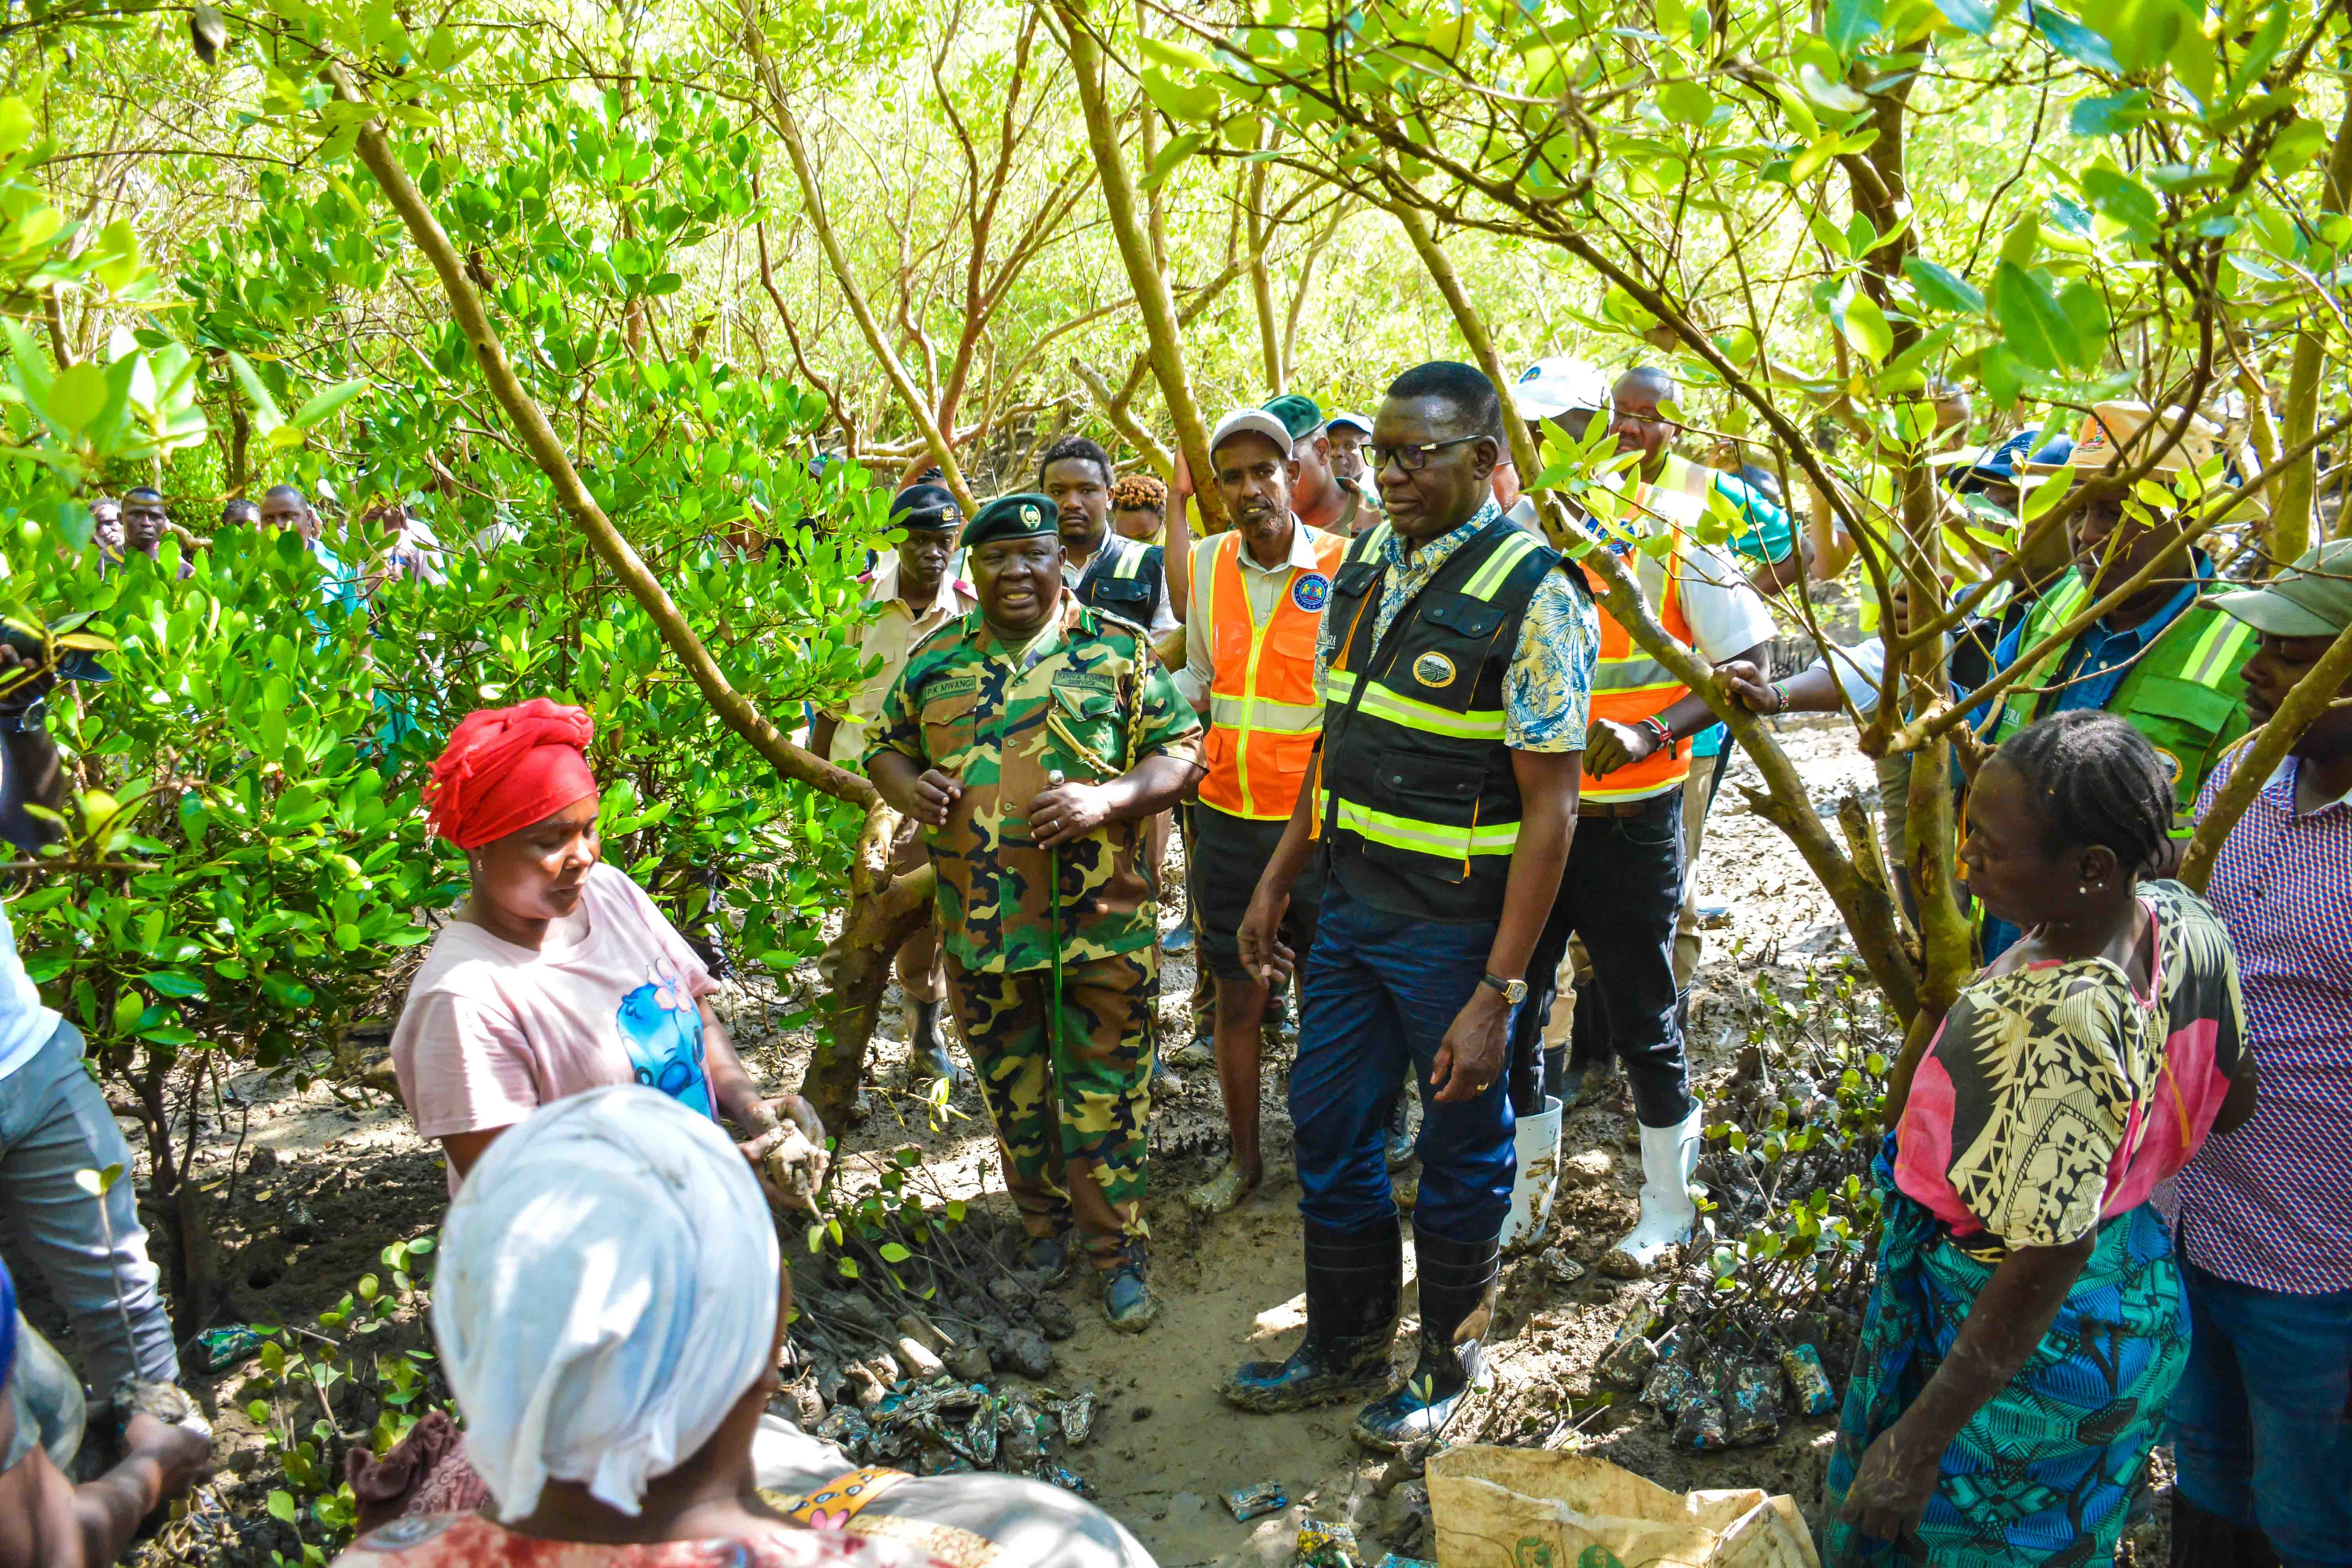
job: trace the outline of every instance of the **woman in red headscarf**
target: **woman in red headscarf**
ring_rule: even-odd
[[[799,1096],[764,1100],[707,999],[717,987],[706,966],[632,879],[599,858],[598,792],[584,753],[593,731],[585,711],[537,698],[518,706],[472,712],[453,731],[425,793],[433,829],[468,856],[470,894],[436,940],[410,988],[391,1049],[402,1096],[421,1134],[439,1141],[447,1155],[452,1194],[489,1142],[540,1105],[608,1084],[642,1083],[732,1125],[773,1196],[806,1203],[822,1176],[823,1130]]]

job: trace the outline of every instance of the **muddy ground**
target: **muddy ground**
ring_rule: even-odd
[[[1217,1401],[1215,1380],[1234,1362],[1283,1352],[1301,1318],[1299,1255],[1286,1086],[1290,1045],[1270,1054],[1264,1099],[1268,1181],[1234,1213],[1206,1222],[1185,1209],[1181,1194],[1215,1171],[1225,1135],[1213,1072],[1196,1068],[1154,1110],[1151,1223],[1159,1322],[1140,1340],[1111,1332],[1086,1285],[1067,1287],[1076,1333],[1058,1346],[1057,1386],[1097,1390],[1105,1407],[1092,1442],[1069,1460],[1166,1565],[1287,1562],[1301,1517],[1349,1517],[1380,1546],[1426,1547],[1408,1518],[1418,1494],[1349,1438],[1349,1408],[1290,1416],[1239,1416]],[[379,1256],[387,1244],[432,1233],[446,1198],[441,1164],[387,1093],[351,1085],[296,1090],[257,1073],[242,1080],[206,1136],[200,1174],[218,1185],[219,1238],[243,1311],[258,1321],[310,1326],[368,1274],[387,1276]],[[1516,1440],[1586,1448],[1672,1489],[1759,1486],[1817,1506],[1832,1435],[1829,1423],[1790,1421],[1777,1443],[1703,1456],[1676,1447],[1644,1409],[1588,1405],[1593,1361],[1640,1287],[1589,1269],[1577,1282],[1555,1287],[1528,1255],[1507,1267],[1494,1359],[1497,1398],[1531,1412]],[[1838,918],[1785,839],[1747,808],[1738,786],[1754,770],[1735,761],[1712,818],[1698,874],[1703,901],[1729,910],[1708,939],[1691,1016],[1694,1088],[1722,1079],[1745,1032],[1759,966],[1785,986],[1809,963],[1846,951]],[[940,1192],[1009,1215],[976,1092],[965,1089],[943,1127],[906,1089],[903,1026],[893,1002],[877,1034],[864,1117],[842,1131],[845,1154],[917,1145]],[[1634,1215],[1639,1170],[1631,1108],[1622,1092],[1570,1112],[1563,1131],[1563,1187],[1549,1239],[1590,1266]],[[250,1363],[218,1381],[190,1379],[216,1415],[225,1476],[205,1531],[174,1532],[173,1555],[268,1560],[268,1546],[291,1551],[291,1533],[261,1513],[279,1468],[244,1407],[256,1394]],[[796,998],[736,987],[724,1005],[747,1059],[776,1090],[796,1083],[809,1043],[773,1022]],[[1784,739],[1825,813],[1849,789],[1869,795],[1873,773],[1845,729],[1790,727]],[[1220,1494],[1267,1479],[1281,1484],[1291,1505],[1245,1524],[1232,1518]],[[1193,970],[1187,955],[1164,965],[1163,1037],[1181,1044]],[[381,1351],[423,1343],[416,1312],[401,1308],[373,1344]]]

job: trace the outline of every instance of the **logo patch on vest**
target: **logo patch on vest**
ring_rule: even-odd
[[[1312,614],[1320,612],[1328,601],[1331,585],[1329,578],[1319,573],[1308,573],[1298,577],[1293,584],[1291,595],[1294,605],[1301,611]]]
[[[1413,662],[1412,670],[1415,679],[1425,686],[1435,688],[1450,685],[1455,679],[1456,669],[1453,661],[1442,653],[1431,649],[1419,655]]]
[[[2166,779],[2168,788],[2177,791],[2182,770],[2180,763],[2175,754],[2163,747],[2158,746],[2154,748]]]

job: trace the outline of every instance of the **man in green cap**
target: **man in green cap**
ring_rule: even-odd
[[[1115,1329],[1140,1332],[1155,1311],[1146,1283],[1145,1190],[1151,1002],[1156,993],[1157,870],[1144,850],[1146,819],[1177,801],[1201,776],[1199,721],[1138,627],[1082,604],[1066,589],[1056,501],[1039,492],[1001,497],[982,509],[961,535],[980,608],[942,626],[916,649],[881,710],[866,758],[868,775],[890,805],[920,823],[933,865],[949,991],[999,1137],[1006,1180],[1030,1238],[1024,1267],[1051,1281],[1067,1271],[1074,1226],[1102,1283],[1106,1311]]]
[[[2156,1198],[2179,1258],[2188,1310],[2188,1359],[2168,1413],[2179,1468],[2172,1522],[2178,1562],[2321,1563],[2346,1561],[2352,1521],[2352,1414],[2344,1394],[2352,1378],[2352,682],[2345,682],[2265,780],[2220,845],[2204,896],[2235,951],[2244,1020],[2243,1045],[2260,1077],[2254,1115],[2225,1137],[2211,1138]],[[2315,545],[2263,588],[2213,595],[2210,605],[2257,634],[2257,648],[2242,668],[2247,705],[2255,724],[2266,727],[2352,623],[2352,539]],[[2202,819],[2251,753],[2242,742],[2215,766],[2198,805]]]
[[[1300,394],[1285,394],[1263,405],[1264,410],[1280,419],[1292,437],[1294,458],[1300,470],[1293,490],[1293,507],[1297,518],[1310,529],[1353,539],[1364,500],[1360,491],[1342,480],[1334,468],[1331,444],[1321,410],[1316,401]]]

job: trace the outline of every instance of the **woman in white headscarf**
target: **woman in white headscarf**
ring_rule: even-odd
[[[467,1426],[467,1456],[489,1491],[496,1512],[401,1518],[362,1537],[337,1562],[352,1568],[903,1568],[937,1563],[902,1545],[797,1526],[759,1500],[750,1448],[767,1398],[780,1389],[775,1369],[789,1300],[773,1223],[752,1170],[709,1118],[653,1089],[618,1085],[545,1105],[485,1151],[446,1220],[431,1316],[446,1370]]]

